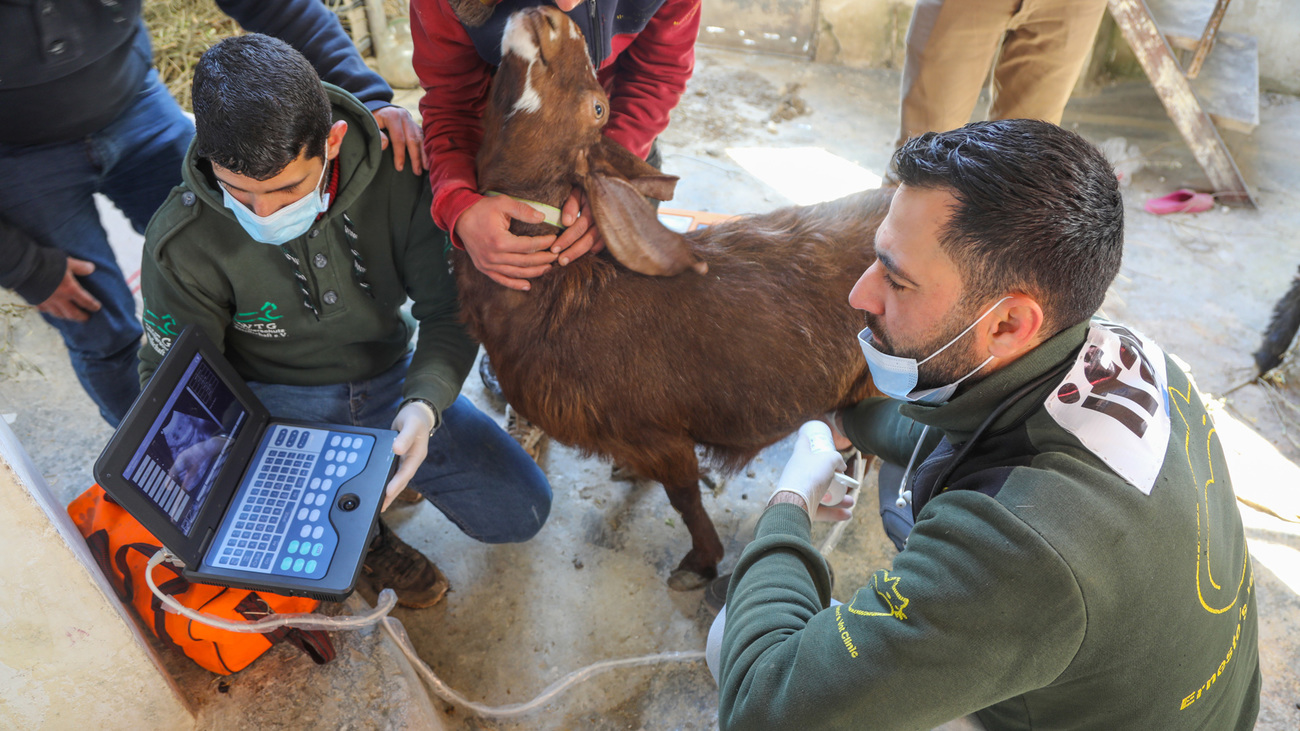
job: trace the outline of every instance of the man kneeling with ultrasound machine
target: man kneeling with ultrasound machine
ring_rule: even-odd
[[[196,69],[192,92],[197,132],[183,167],[183,180],[149,223],[141,274],[146,342],[141,351],[141,381],[147,382],[183,327],[196,327],[213,342],[273,417],[398,431],[391,450],[398,458],[397,472],[385,489],[384,508],[408,486],[432,502],[466,534],[485,543],[521,542],[535,535],[550,514],[551,490],[541,470],[505,432],[458,393],[478,349],[459,322],[456,289],[443,253],[448,239],[430,220],[431,191],[421,175],[395,170],[371,114],[350,94],[322,82],[300,53],[276,39],[254,34],[223,40],[205,53]],[[403,607],[429,607],[444,596],[449,583],[431,561],[398,539],[382,520],[362,569],[374,586],[394,588]],[[410,343],[415,324],[400,311],[409,294],[420,337],[412,353]],[[167,439],[186,439],[186,424],[178,424]]]

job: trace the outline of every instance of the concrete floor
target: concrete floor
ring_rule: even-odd
[[[1145,163],[1126,192],[1128,227],[1125,266],[1104,307],[1107,314],[1137,327],[1188,363],[1206,397],[1216,400],[1216,416],[1238,493],[1266,511],[1242,507],[1257,567],[1265,695],[1257,728],[1272,731],[1300,727],[1300,525],[1276,516],[1300,519],[1300,393],[1295,380],[1271,389],[1248,384],[1223,401],[1220,396],[1248,379],[1260,332],[1300,259],[1300,99],[1267,96],[1260,126],[1251,136],[1230,135],[1227,142],[1258,194],[1259,210],[1219,209],[1196,215],[1158,218],[1141,211],[1144,199],[1182,186],[1203,187],[1205,180],[1148,86],[1135,82],[1070,102],[1064,122],[1097,143],[1120,136],[1139,148]],[[403,537],[440,563],[454,588],[443,603],[426,611],[397,610],[421,656],[445,682],[475,700],[495,705],[525,702],[567,672],[600,660],[703,647],[711,618],[698,592],[671,593],[664,582],[690,541],[658,485],[610,482],[609,466],[552,443],[542,460],[557,494],[550,521],[534,541],[519,546],[484,546],[467,539],[430,505],[393,508],[389,519]],[[761,180],[736,162],[766,148],[819,148],[798,153],[804,161],[829,153],[878,176],[885,169],[896,131],[897,73],[856,71],[787,59],[700,48],[697,72],[661,141],[666,171],[683,177],[671,207],[729,213],[762,211],[790,203],[815,183],[848,181],[854,171],[823,173],[813,181]],[[421,714],[418,690],[373,669],[348,673],[375,650],[373,636],[339,637],[340,662],[317,668],[294,650],[279,648],[236,677],[218,679],[175,657],[169,660],[206,728],[415,727]],[[110,432],[75,382],[55,332],[7,293],[0,293],[0,409],[65,503],[91,483],[90,467]],[[452,729],[705,729],[715,727],[716,690],[701,662],[618,671],[597,677],[555,698],[545,709],[519,719],[490,721],[436,701]],[[791,447],[787,439],[704,497],[727,550],[722,570],[732,567]],[[838,580],[835,597],[845,599],[892,556],[868,496],[832,557]],[[491,412],[477,376],[471,374],[465,394]],[[772,111],[801,105],[809,113],[773,122]]]

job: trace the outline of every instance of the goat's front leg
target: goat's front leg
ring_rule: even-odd
[[[681,515],[692,538],[692,548],[670,575],[668,582],[669,587],[677,592],[700,588],[717,576],[717,566],[725,552],[713,523],[702,505],[700,488],[697,479],[687,484],[672,485],[665,483],[664,487],[673,506]]]
[[[662,483],[672,505],[681,516],[692,538],[692,548],[669,577],[668,583],[670,588],[679,592],[699,588],[717,576],[717,565],[723,556],[723,547],[712,521],[703,507],[699,485],[699,464],[696,456],[694,442],[676,435],[659,434],[654,437],[643,440],[637,449],[608,450],[616,461],[631,468],[635,473]]]

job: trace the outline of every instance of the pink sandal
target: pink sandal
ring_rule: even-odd
[[[1197,213],[1211,209],[1214,205],[1214,198],[1212,194],[1198,192],[1184,188],[1160,197],[1147,200],[1144,207],[1147,212],[1158,215],[1177,213]]]

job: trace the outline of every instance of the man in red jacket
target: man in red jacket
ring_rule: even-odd
[[[482,139],[481,120],[487,101],[492,69],[500,63],[502,31],[509,16],[518,9],[543,4],[544,0],[412,0],[410,20],[414,42],[414,67],[426,92],[420,104],[434,198],[431,213],[436,224],[451,234],[452,242],[469,253],[477,268],[502,285],[528,291],[530,279],[541,275],[558,261],[560,266],[601,247],[598,232],[587,224],[592,219],[577,190],[563,206],[562,222],[569,227],[559,236],[518,237],[508,232],[511,218],[540,223],[544,215],[524,204],[504,196],[487,198],[479,194],[474,161]],[[554,4],[575,21],[587,39],[590,56],[610,100],[610,120],[603,132],[643,158],[651,153],[652,143],[665,128],[693,70],[694,45],[699,25],[700,0],[554,0]]]

